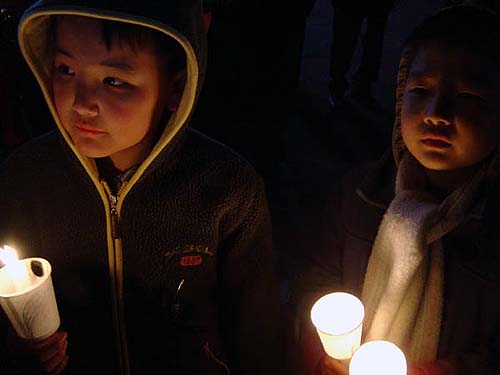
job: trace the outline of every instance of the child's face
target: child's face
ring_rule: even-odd
[[[465,174],[472,173],[471,168],[484,159],[493,151],[500,138],[500,70],[490,60],[465,51],[440,45],[427,43],[420,47],[410,69],[402,102],[401,125],[402,136],[408,150],[428,170],[444,173],[451,171]]]
[[[123,170],[143,160],[151,149],[156,126],[171,93],[171,85],[164,76],[162,62],[149,48],[133,50],[125,44],[113,43],[109,51],[101,37],[101,21],[84,17],[66,16],[57,20],[56,35],[56,44],[53,73],[53,92],[56,109],[64,127],[71,137],[76,147],[83,155],[94,158],[110,157],[116,168]]]

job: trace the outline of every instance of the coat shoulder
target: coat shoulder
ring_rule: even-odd
[[[227,183],[233,182],[239,185],[248,184],[254,185],[263,183],[262,177],[251,163],[239,153],[228,146],[192,128],[188,128],[187,131],[183,154],[193,163],[194,168],[209,174],[210,176],[225,179]]]

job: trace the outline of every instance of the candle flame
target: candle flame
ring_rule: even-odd
[[[25,290],[31,286],[30,276],[26,264],[21,260],[19,260],[17,253],[12,247],[5,245],[2,247],[4,248],[0,247],[0,266],[1,270],[7,274],[12,284],[15,291],[19,292]]]
[[[3,263],[3,265],[13,264],[19,260],[17,253],[13,248],[7,245],[2,246],[4,247],[0,247],[0,263]]]

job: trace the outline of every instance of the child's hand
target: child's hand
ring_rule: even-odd
[[[445,360],[439,360],[437,361],[420,366],[417,367],[409,366],[408,371],[408,375],[455,375],[459,372],[458,369],[459,369],[458,364],[451,361]]]
[[[10,331],[10,347],[14,356],[21,367],[36,368],[38,373],[42,370],[45,374],[55,375],[59,374],[66,368],[68,361],[68,356],[66,353],[68,343],[67,338],[67,333],[63,331],[58,331],[45,339],[38,341],[27,340],[18,337],[12,328]]]
[[[349,368],[348,361],[343,361],[332,358],[325,354],[318,363],[314,372],[314,375],[349,375]]]
[[[63,331],[59,331],[42,340],[31,344],[31,351],[45,373],[53,375],[59,374],[66,368],[68,361],[68,356],[66,352],[68,344],[67,337],[67,333]]]

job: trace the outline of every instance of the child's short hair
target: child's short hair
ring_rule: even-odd
[[[103,19],[102,24],[101,37],[109,51],[115,42],[119,44],[120,48],[127,46],[135,51],[145,49],[152,48],[152,52],[166,61],[166,72],[169,77],[173,77],[182,72],[186,67],[186,55],[181,45],[171,37],[153,29],[139,25],[128,23]],[[49,31],[50,40],[55,41],[56,30],[57,26],[57,19],[65,16],[51,16]]]
[[[440,11],[417,26],[406,41],[405,46],[409,54],[408,56],[410,63],[415,56],[416,52],[421,45],[429,42],[442,43],[447,46],[463,49],[490,59],[500,67],[500,19],[499,15],[483,7],[471,5],[458,5],[441,9]]]

